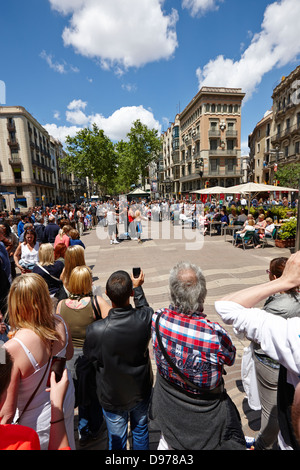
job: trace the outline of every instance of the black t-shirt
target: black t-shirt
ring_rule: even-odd
[[[60,275],[64,267],[64,265],[62,261],[56,260],[53,265],[49,265],[41,267],[37,265],[33,268],[33,272],[42,276],[46,282],[48,286],[49,292],[51,294],[55,294],[62,286],[62,281],[59,280]]]

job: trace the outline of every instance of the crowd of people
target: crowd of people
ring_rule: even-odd
[[[236,349],[228,332],[218,323],[210,321],[205,314],[206,280],[200,268],[189,262],[179,262],[169,273],[170,306],[154,311],[147,301],[143,288],[145,277],[142,269],[137,276],[121,270],[112,273],[107,280],[105,290],[109,302],[94,287],[91,269],[86,265],[84,243],[79,243],[83,231],[100,224],[115,227],[107,231],[112,240],[118,239],[117,220],[124,220],[130,236],[130,223],[134,228],[131,235],[139,240],[143,218],[176,220],[184,210],[188,220],[193,218],[195,203],[176,202],[166,205],[163,211],[161,201],[125,204],[110,201],[83,208],[68,206],[49,209],[47,213],[37,209],[20,218],[18,224],[7,213],[0,221],[1,271],[0,342],[0,449],[75,449],[74,424],[74,409],[78,407],[78,428],[79,444],[83,446],[107,432],[109,450],[126,450],[127,446],[129,421],[132,435],[132,450],[149,450],[149,420],[154,420],[161,433],[158,450],[246,450],[247,446],[238,410],[226,390],[224,382],[225,368],[234,365]],[[246,336],[251,341],[249,356],[253,364],[261,414],[261,428],[254,445],[254,449],[300,449],[300,348],[299,344],[300,330],[300,253],[288,258],[273,259],[268,270],[269,281],[228,295],[214,305],[224,324],[233,325],[235,333]],[[158,373],[154,381],[148,343],[152,346]],[[266,300],[263,309],[254,308],[261,300]],[[85,214],[90,215],[89,224],[85,224]]]

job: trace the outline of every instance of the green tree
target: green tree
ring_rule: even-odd
[[[140,120],[136,120],[133,124],[129,133],[128,132],[126,142],[122,141],[118,142],[115,147],[118,158],[118,186],[124,191],[128,191],[133,184],[137,184],[141,178],[143,183],[148,174],[148,167],[150,163],[157,160],[158,158],[161,147],[161,141],[158,135],[158,131],[154,129],[149,129],[146,125],[142,124]]]
[[[290,163],[290,164],[279,166],[276,174],[276,178],[279,182],[280,186],[284,186],[292,188],[298,189],[299,185],[300,175],[300,163]]]
[[[106,194],[112,190],[117,170],[117,157],[112,143],[109,138],[105,136],[104,131],[99,129],[95,123],[91,129],[85,128],[81,130],[73,137],[68,136],[66,139],[67,148],[66,146],[67,156],[60,162],[63,170],[74,173],[77,178],[88,177],[92,178],[98,185],[102,194]]]

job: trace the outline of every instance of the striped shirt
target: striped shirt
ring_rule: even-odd
[[[233,344],[227,332],[217,323],[207,320],[205,315],[198,312],[190,316],[176,311],[171,305],[170,308],[165,308],[154,313],[152,320],[152,333],[153,347],[158,371],[161,376],[170,382],[192,393],[198,394],[200,392],[189,387],[173,370],[164,358],[157,341],[155,329],[155,323],[158,313],[162,312],[159,323],[159,330],[163,344],[168,354],[176,365],[187,377],[190,381],[203,389],[204,391],[211,390],[218,386],[222,380],[222,375],[223,365],[233,365],[235,358],[236,349]]]

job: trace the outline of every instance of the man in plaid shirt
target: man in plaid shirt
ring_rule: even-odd
[[[210,390],[215,388],[222,383],[222,374],[224,365],[233,365],[235,358],[236,349],[226,331],[217,323],[213,323],[206,319],[206,315],[200,312],[194,312],[190,314],[181,313],[177,308],[171,306],[155,313],[152,318],[152,335],[157,367],[161,376],[173,383],[184,388],[192,393],[200,393],[196,390],[191,388],[174,372],[165,359],[160,350],[157,340],[155,329],[155,324],[158,313],[162,313],[159,324],[160,333],[162,337],[163,344],[168,353],[190,381],[196,384],[205,390]]]
[[[245,449],[245,442],[237,409],[225,391],[222,375],[224,365],[230,366],[234,364],[236,350],[227,332],[217,323],[210,322],[203,313],[206,294],[206,281],[199,267],[189,263],[179,263],[171,270],[169,283],[172,306],[157,311],[152,318],[152,338],[157,368],[157,375],[152,402],[150,417],[155,420],[160,427],[162,435],[158,449],[194,450]],[[163,353],[163,347],[171,360],[171,364]],[[158,344],[157,327],[162,344]]]

